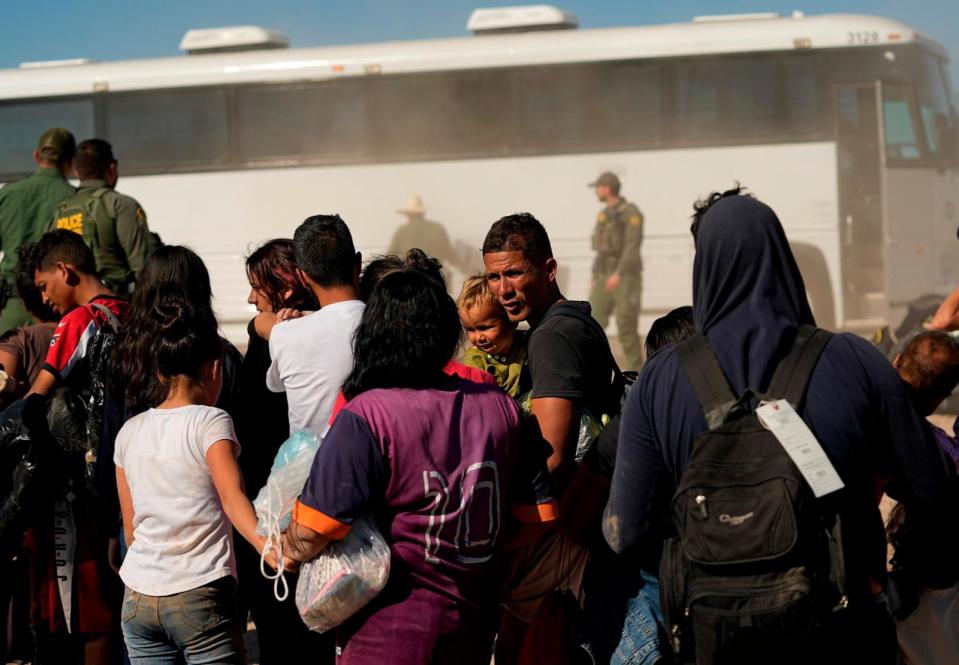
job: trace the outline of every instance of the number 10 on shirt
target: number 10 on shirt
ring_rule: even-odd
[[[490,560],[499,534],[501,519],[501,502],[499,480],[496,462],[484,461],[470,464],[454,484],[455,495],[451,495],[450,483],[440,471],[423,470],[424,495],[432,501],[428,524],[424,535],[425,541],[424,555],[427,563],[438,564],[440,560],[438,555],[441,545],[445,544],[454,549],[458,562],[466,564],[479,564]]]

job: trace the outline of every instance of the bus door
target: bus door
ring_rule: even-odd
[[[883,196],[883,146],[879,102],[881,92],[878,84],[837,85],[835,89],[835,104],[839,214],[842,264],[843,298],[846,326],[857,326],[856,321],[880,319],[885,317],[885,240]]]
[[[891,323],[897,324],[910,301],[928,294],[947,295],[959,282],[959,242],[956,238],[957,217],[956,208],[959,198],[957,186],[954,112],[936,59],[924,55],[915,81],[907,83],[883,83],[882,93],[884,152],[884,188],[887,217],[888,260],[886,278]]]

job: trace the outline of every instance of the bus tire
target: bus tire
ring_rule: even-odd
[[[818,327],[830,330],[835,329],[836,321],[835,306],[830,275],[825,258],[820,250],[814,246],[803,243],[791,243],[791,248],[804,281],[807,295]]]

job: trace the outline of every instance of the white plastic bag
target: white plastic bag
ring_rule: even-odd
[[[390,566],[390,552],[389,547],[369,518],[355,519],[349,534],[341,541],[332,542],[316,558],[304,564],[301,568],[296,590],[296,604],[302,620],[309,629],[322,633],[338,626],[365,606],[383,589],[388,579]]]
[[[285,531],[290,522],[294,503],[301,492],[309,474],[316,453],[322,438],[312,431],[305,429],[293,433],[288,440],[283,443],[276,454],[266,485],[261,489],[253,503],[257,518],[257,534],[268,537],[272,531]]]

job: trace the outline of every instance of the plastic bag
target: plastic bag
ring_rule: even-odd
[[[579,428],[577,434],[577,442],[574,459],[577,463],[581,462],[603,429],[608,419],[605,415],[602,419],[597,418],[583,405],[580,410]],[[519,405],[527,415],[531,412],[531,393],[527,392],[516,399]]]
[[[338,626],[368,604],[384,587],[388,579],[390,566],[390,548],[368,517],[355,520],[346,538],[341,541],[331,543],[318,556],[301,567],[295,595],[296,604],[303,622],[311,630],[322,633]]]
[[[42,396],[34,395],[15,402],[0,414],[0,556],[6,556],[16,551],[34,505],[42,491],[40,472],[55,465],[57,460],[53,453],[41,451],[42,442],[36,439],[48,436],[43,425],[46,400]]]
[[[292,434],[288,440],[281,445],[275,457],[266,485],[261,489],[253,503],[257,517],[257,533],[264,536],[269,535],[274,530],[285,531],[291,520],[293,505],[303,488],[322,438],[310,430],[301,430]]]

